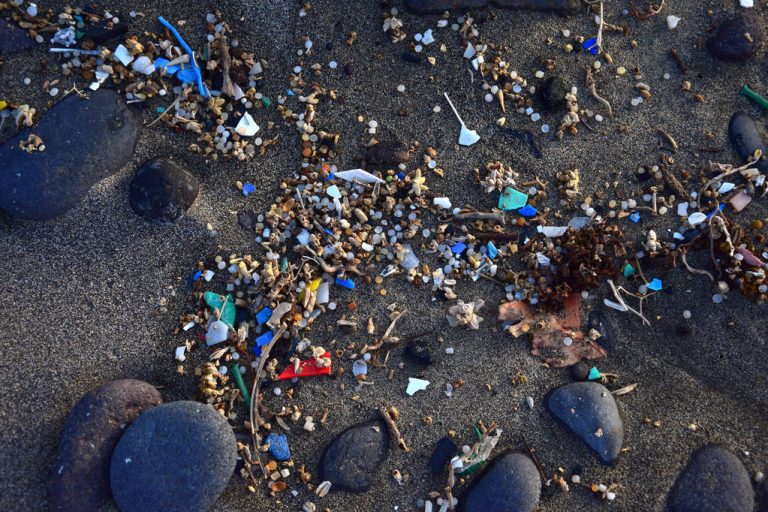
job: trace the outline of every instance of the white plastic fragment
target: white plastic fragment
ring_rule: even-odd
[[[385,183],[385,181],[366,171],[361,169],[351,169],[353,170],[342,171],[334,173],[334,176],[349,182],[355,182],[367,184],[380,183]]]
[[[362,375],[367,375],[368,371],[368,366],[366,362],[362,359],[358,359],[353,363],[352,372],[355,377]]]
[[[687,202],[683,202],[678,204],[677,208],[677,212],[678,216],[682,217],[686,217],[688,215],[687,210],[688,212],[689,203]]]
[[[405,393],[412,397],[416,392],[425,390],[430,383],[430,381],[420,379],[411,377],[409,377],[409,382]]]
[[[258,132],[260,128],[253,119],[251,115],[247,111],[241,118],[236,127],[235,131],[242,136],[250,137],[254,135]]]
[[[704,213],[700,212],[695,212],[689,215],[687,220],[690,225],[694,227],[706,221],[707,217]]]
[[[188,331],[194,327],[196,325],[194,321],[191,321],[184,325],[183,329],[184,331]]]
[[[721,185],[718,189],[718,193],[723,194],[727,193],[734,189],[735,188],[735,184],[730,182],[725,182],[721,184]]]
[[[182,345],[184,346],[180,346],[175,349],[175,359],[181,362],[185,361],[186,359],[185,353],[186,351],[186,346]]]
[[[433,34],[432,29],[428,29],[430,30],[425,31],[420,42],[424,45],[428,45],[434,42],[435,40]]]
[[[94,72],[96,80],[90,84],[89,88],[95,92],[105,80],[109,77],[109,73],[102,71],[98,70]]]
[[[746,8],[750,8],[754,7],[754,1],[752,0],[740,0],[740,6]]]
[[[565,234],[569,226],[538,226],[537,230],[541,233],[550,238],[559,237]]]
[[[323,281],[317,289],[317,301],[316,299],[317,304],[324,304],[328,303],[329,299],[329,284],[327,281]]]
[[[38,9],[36,4],[34,3],[30,3],[27,8],[27,14],[31,17],[36,17],[38,13]]]
[[[121,44],[115,50],[113,55],[125,66],[131,63],[134,59],[134,58],[126,47]]]
[[[450,209],[452,206],[450,199],[447,197],[435,197],[433,200],[433,204],[440,207],[441,208],[446,209]]]
[[[474,47],[471,43],[468,43],[467,47],[464,52],[463,57],[466,59],[471,59],[476,53],[476,51]]]
[[[156,69],[153,63],[148,57],[144,56],[140,56],[133,62],[132,67],[135,72],[140,73],[147,75],[151,75]]]
[[[211,281],[211,280],[215,274],[212,270],[206,270],[206,271],[203,275],[205,281],[207,282]]]
[[[666,19],[667,25],[669,30],[672,30],[676,28],[681,20],[681,18],[673,15],[668,15]]]
[[[222,342],[228,340],[228,332],[229,328],[226,323],[220,320],[217,320],[211,323],[206,334],[206,342],[207,346],[211,346]]]

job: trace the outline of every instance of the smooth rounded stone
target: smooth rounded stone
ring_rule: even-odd
[[[737,111],[732,116],[729,123],[728,133],[730,141],[742,162],[747,162],[751,160],[754,153],[758,149],[762,151],[762,155],[756,166],[761,172],[768,172],[768,149],[760,132],[756,123],[749,115],[742,111]]]
[[[751,11],[739,15],[734,18],[724,22],[720,25],[715,33],[706,43],[707,51],[716,59],[726,62],[741,62],[754,57],[764,42],[764,31],[759,16]]]
[[[584,441],[593,450],[597,453],[602,461],[607,464],[615,462],[619,457],[623,442],[624,434],[624,427],[614,398],[610,391],[602,385],[595,382],[576,382],[562,386],[549,393],[546,399],[547,409],[570,430]]]
[[[39,220],[47,220],[58,216],[73,208],[95,183],[113,174],[125,165],[132,156],[142,124],[135,112],[129,108],[122,96],[105,89],[99,89],[87,100],[71,95],[54,105],[35,127],[23,131],[0,145],[0,208],[14,217]],[[30,133],[39,136],[45,145],[45,150],[28,153],[20,148],[20,143],[28,138]]]
[[[437,442],[434,450],[430,458],[429,464],[433,474],[439,474],[445,471],[447,465],[457,452],[457,446],[453,440],[449,437],[443,437]]]
[[[34,39],[30,38],[26,31],[15,24],[5,20],[0,20],[0,55],[9,55],[29,49],[36,45]]]
[[[529,456],[516,452],[508,452],[497,457],[477,478],[463,495],[459,499],[459,504],[458,508],[460,512],[530,512],[535,508],[539,500],[541,489],[541,482],[537,468]]]
[[[167,158],[154,158],[141,165],[136,171],[129,188],[129,200],[131,207],[136,214],[147,220],[163,224],[170,224],[183,217],[198,195],[199,189],[198,181],[192,174],[175,162]]]
[[[374,166],[391,165],[408,162],[411,156],[407,145],[397,140],[385,140],[367,148],[366,149],[364,159],[366,163]]]
[[[565,107],[567,101],[565,96],[571,90],[559,76],[551,76],[545,80],[541,86],[537,90],[540,98],[545,107],[550,110],[557,110]]]
[[[466,9],[483,7],[487,5],[493,5],[504,8],[529,10],[550,12],[563,15],[575,14],[579,8],[579,0],[406,0],[406,9],[417,14],[439,14],[447,10],[456,9]]]
[[[125,428],[144,411],[162,403],[160,393],[151,385],[142,381],[127,379],[114,381],[84,395],[69,413],[65,421],[60,445],[48,489],[49,508],[53,511],[96,511],[111,498],[109,480],[111,455]]]
[[[404,355],[406,359],[418,365],[427,366],[431,364],[433,360],[432,354],[432,350],[428,343],[412,340],[406,346],[404,350]]]
[[[374,420],[352,426],[340,434],[326,447],[321,458],[319,466],[319,475],[320,481],[330,481],[332,485],[331,490],[343,490],[351,492],[363,492],[369,489],[376,471],[386,459],[389,448],[389,439],[386,425],[382,421]]]
[[[724,447],[709,445],[701,448],[694,452],[683,472],[679,475],[667,500],[669,512],[752,512],[754,508],[754,493],[747,470],[738,458]]]
[[[588,378],[590,371],[590,365],[583,361],[578,362],[569,367],[571,377],[575,380],[580,381],[584,381]]]
[[[201,512],[209,510],[221,494],[234,470],[237,458],[236,439],[228,422],[209,405],[191,401],[178,401],[156,407],[139,416],[124,433],[113,453],[111,464],[111,487],[114,498],[121,512],[159,510]]]

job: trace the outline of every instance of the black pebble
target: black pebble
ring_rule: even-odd
[[[764,39],[764,31],[759,17],[753,13],[744,13],[721,24],[715,33],[706,43],[706,48],[712,57],[725,62],[741,62],[752,58],[761,47]],[[748,32],[751,41],[745,37]]]
[[[165,224],[172,223],[183,216],[196,198],[199,190],[197,179],[185,169],[178,164],[166,158],[156,158],[144,163],[136,172],[129,188],[129,202],[135,213],[147,220]]]
[[[401,55],[402,60],[403,60],[407,62],[417,64],[421,64],[424,60],[419,56],[409,52],[403,52]]]
[[[570,367],[570,371],[571,377],[575,380],[579,381],[583,381],[587,379],[590,371],[590,366],[582,361],[575,364]]]
[[[347,63],[344,67],[344,71],[347,76],[351,76],[352,75],[354,70],[352,65],[351,63]]]
[[[551,110],[556,110],[565,106],[567,102],[564,96],[569,92],[569,88],[559,76],[552,76],[545,80],[538,90],[539,92],[539,96],[545,107]]]
[[[433,474],[439,474],[443,472],[453,456],[457,453],[457,445],[448,437],[444,437],[437,442],[434,450],[430,458],[429,463],[431,470]]]
[[[729,122],[728,132],[730,141],[742,162],[746,162],[751,161],[754,153],[758,149],[762,151],[763,157],[757,162],[756,167],[762,172],[768,172],[768,149],[755,121],[747,113],[740,111],[736,111],[732,116]]]
[[[430,346],[426,343],[414,340],[406,345],[404,353],[405,357],[410,361],[417,364],[426,366],[433,362]]]

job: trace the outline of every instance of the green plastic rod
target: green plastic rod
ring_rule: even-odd
[[[245,384],[242,376],[240,372],[240,368],[239,364],[235,364],[233,367],[232,373],[235,381],[245,401],[250,408],[251,404],[251,397],[249,392]]]
[[[764,108],[768,109],[768,100],[751,89],[746,84],[741,87],[740,94],[748,98],[760,106]]]

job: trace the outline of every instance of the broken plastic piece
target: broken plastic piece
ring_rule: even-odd
[[[249,183],[245,183],[244,185],[243,183],[242,191],[243,195],[247,197],[249,194],[254,193],[256,189],[255,185]]]
[[[456,117],[460,123],[461,127],[459,139],[459,145],[470,146],[481,140],[479,135],[476,131],[468,129],[449,97],[447,93],[443,93]]]
[[[336,199],[340,199],[342,196],[340,191],[336,185],[330,185],[326,190],[327,195],[331,197]]]
[[[132,62],[134,58],[126,47],[121,44],[115,49],[114,53],[114,57],[118,59],[125,67]]]
[[[162,17],[158,17],[158,21],[166,27],[174,36],[190,57],[191,63],[196,79],[200,95],[206,98],[210,96],[210,93],[203,84],[202,75],[195,59],[194,52],[183,39],[180,34],[173,25],[172,25]]]
[[[354,289],[355,287],[355,283],[353,280],[349,279],[345,279],[338,277],[334,280],[336,284],[348,289]]]
[[[153,63],[148,57],[144,56],[140,56],[133,62],[132,67],[133,71],[147,75],[151,75],[156,69]]]
[[[367,184],[380,183],[385,183],[385,181],[366,171],[361,169],[353,169],[351,170],[335,172],[333,176],[349,182],[354,182]]]
[[[764,108],[768,109],[768,100],[749,88],[746,84],[741,87],[740,94],[748,98],[758,105]]]
[[[702,223],[707,219],[707,215],[701,212],[695,212],[688,216],[688,223],[693,227],[694,227]]]
[[[437,197],[433,198],[433,204],[440,207],[441,208],[446,209],[450,209],[452,205],[450,199],[447,197]]]
[[[494,259],[498,254],[498,250],[495,246],[492,241],[487,244],[487,254],[489,258]]]
[[[624,266],[623,271],[624,278],[625,277],[629,277],[635,274],[636,270],[633,266],[628,263]]]
[[[403,245],[405,252],[401,264],[402,267],[407,270],[411,270],[419,265],[419,260],[414,253],[410,244]]]
[[[582,47],[587,50],[593,55],[596,55],[598,51],[598,46],[597,39],[598,38],[594,37],[587,40],[582,43]]]
[[[746,192],[741,190],[736,194],[729,200],[729,204],[733,207],[736,212],[742,211],[752,201],[752,197]]]
[[[175,353],[174,355],[176,360],[182,362],[186,360],[185,351],[186,353],[186,345],[181,345],[183,346],[180,346],[175,349]]]
[[[632,212],[629,216],[629,218],[632,222],[637,223],[641,220],[641,216],[639,212],[635,211],[636,212]]]
[[[312,358],[299,363],[299,372],[295,373],[293,364],[289,366],[278,376],[278,380],[285,380],[300,377],[305,377],[325,375],[330,375],[332,370],[331,365],[323,367],[317,367],[317,359]],[[325,352],[322,357],[322,359],[330,359],[330,352]]]
[[[648,283],[647,288],[650,290],[655,291],[659,291],[663,288],[663,284],[661,280],[657,278],[655,278],[650,282]]]
[[[236,126],[235,131],[242,136],[250,137],[255,135],[259,131],[260,127],[256,123],[252,117],[248,112],[245,112]]]
[[[528,204],[518,210],[517,213],[525,217],[534,217],[538,213],[537,209],[532,206]]]
[[[209,327],[205,337],[207,346],[212,346],[227,340],[229,335],[229,328],[226,323],[220,320],[213,321]]]
[[[235,319],[236,313],[233,299],[231,295],[224,296],[211,292],[206,292],[204,297],[207,305],[212,309],[218,309],[220,313],[220,320],[226,323],[228,326],[233,327]]]
[[[410,377],[409,378],[409,382],[405,393],[412,397],[416,392],[425,390],[431,382],[426,380]]]
[[[528,199],[528,195],[511,187],[506,187],[500,196],[499,199],[498,207],[503,210],[517,210],[526,206]]]
[[[368,371],[368,366],[366,362],[362,359],[358,359],[353,363],[352,372],[355,377],[362,375],[367,375]]]
[[[550,238],[554,238],[562,236],[567,232],[569,226],[538,226],[537,230],[545,236]]]
[[[600,379],[601,375],[599,371],[596,367],[592,367],[589,372],[588,376],[588,380],[595,380]]]
[[[285,461],[290,460],[291,456],[288,444],[287,436],[281,434],[277,434],[273,432],[266,436],[265,440],[265,444],[269,445],[269,453],[273,456],[276,461]]]
[[[273,311],[270,307],[265,307],[257,313],[255,317],[259,325],[266,323],[271,317]]]

